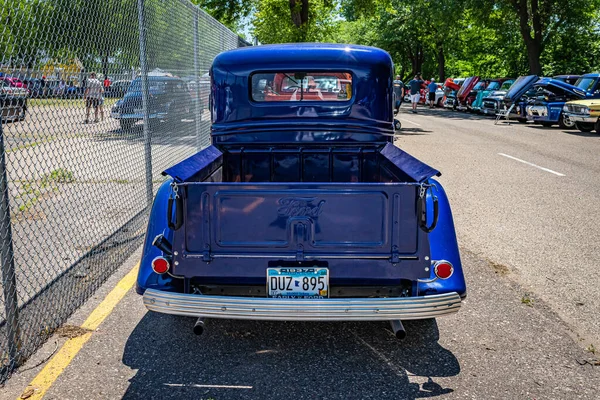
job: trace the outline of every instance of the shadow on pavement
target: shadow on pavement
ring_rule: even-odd
[[[429,398],[453,392],[452,388],[445,388],[435,382],[434,377],[456,376],[460,371],[460,365],[453,354],[438,344],[439,334],[435,320],[405,322],[408,338],[399,342],[389,329],[389,322],[344,323],[280,322],[218,320],[206,320],[206,332],[200,338],[191,332],[195,319],[165,315],[148,312],[128,338],[122,361],[131,368],[138,370],[125,395],[124,399],[158,398],[235,399],[248,398],[271,399],[408,399]],[[420,376],[409,381],[409,375]]]
[[[444,118],[466,120],[495,120],[495,115],[494,117],[481,114],[472,113],[456,111],[451,110],[442,108],[432,108],[434,109],[418,107],[416,115],[424,115]],[[408,109],[403,108],[398,117],[400,118],[405,117],[409,117],[415,115]]]
[[[425,130],[421,128],[409,128],[403,127],[400,132],[400,133],[395,136],[399,137],[403,135],[428,135],[426,134],[433,132],[429,130]]]

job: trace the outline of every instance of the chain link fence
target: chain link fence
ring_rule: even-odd
[[[186,0],[95,0],[91,1],[67,0],[10,0],[0,11],[0,261],[2,276],[0,302],[0,383],[41,345],[111,274],[142,243],[149,208],[155,191],[162,181],[160,171],[192,154],[209,143],[210,114],[208,108],[210,85],[208,71],[213,58],[220,52],[247,44],[242,39]]]

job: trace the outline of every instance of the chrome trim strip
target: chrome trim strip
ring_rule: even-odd
[[[142,297],[147,310],[168,314],[196,317],[259,320],[304,321],[351,321],[406,320],[432,318],[458,312],[461,306],[461,299],[457,292],[437,295],[414,297],[384,298],[345,298],[323,299],[292,299],[220,296],[208,296],[159,291],[154,289],[147,289]]]
[[[568,112],[569,113],[566,113],[570,120],[574,122],[580,122],[595,123],[598,121],[598,117],[593,116],[589,116],[579,115]]]
[[[255,254],[215,253],[211,253],[210,257],[214,259],[223,258],[252,258],[261,259],[268,258],[291,259],[296,259],[298,255],[287,253]],[[327,254],[305,254],[303,256],[303,260],[318,260],[327,258],[332,259],[354,259],[358,258],[365,259],[390,259],[390,255],[356,254],[337,255]],[[203,258],[203,254],[191,253],[185,253],[184,258],[196,259]],[[399,260],[418,260],[418,257],[414,256],[399,256]]]

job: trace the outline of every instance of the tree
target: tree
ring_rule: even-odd
[[[317,42],[334,41],[339,28],[336,22],[335,5],[332,0],[290,0],[286,2],[279,0],[259,0],[253,20],[254,34],[261,43]]]
[[[509,19],[518,21],[519,32],[526,49],[530,73],[539,75],[543,73],[541,59],[545,49],[551,42],[574,26],[591,26],[600,4],[599,0],[473,0],[473,10],[479,10],[478,15],[479,19],[485,23],[491,11],[498,10],[507,14]]]
[[[238,32],[242,27],[241,25],[243,20],[247,19],[251,13],[255,11],[258,0],[192,0],[192,2],[200,7],[233,31]]]

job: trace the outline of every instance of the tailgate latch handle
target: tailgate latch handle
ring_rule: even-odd
[[[417,201],[417,217],[419,221],[419,225],[421,229],[427,233],[429,233],[434,230],[437,224],[438,220],[439,213],[438,198],[432,194],[433,202],[433,220],[430,226],[427,226],[427,211],[426,196],[425,196],[427,189],[425,185],[421,184],[419,190],[419,197]]]
[[[178,186],[173,182],[172,187],[173,194],[168,199],[167,219],[168,223],[168,227],[173,230],[178,230],[182,226],[183,222],[183,200],[178,192]],[[175,221],[173,221],[173,207],[175,207]]]

